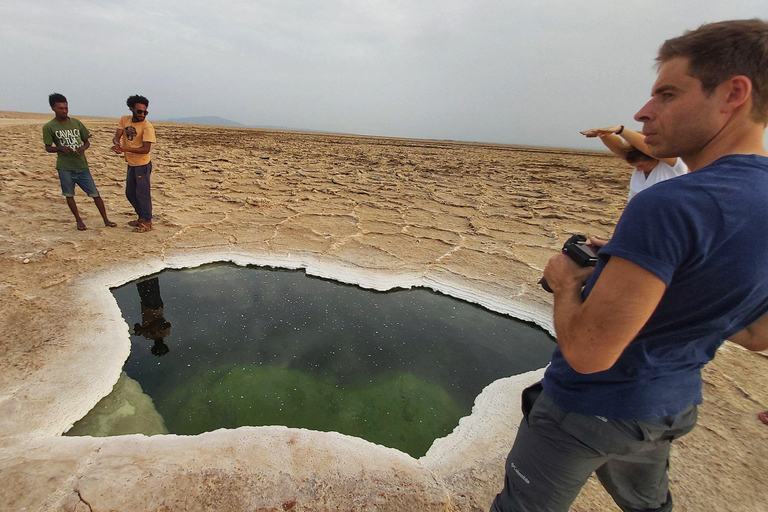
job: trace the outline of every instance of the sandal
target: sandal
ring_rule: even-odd
[[[758,418],[765,424],[768,425],[768,410],[766,411],[761,412],[758,414]]]
[[[139,220],[132,220],[127,223],[128,226],[138,227],[140,225]]]
[[[132,231],[138,233],[143,233],[151,230],[152,228],[152,223],[150,222],[146,222],[138,221],[138,226],[133,229]]]

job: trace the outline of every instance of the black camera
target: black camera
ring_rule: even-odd
[[[597,262],[597,247],[586,243],[587,240],[585,236],[578,234],[574,234],[566,241],[563,247],[562,252],[568,256],[580,266],[585,267],[594,267]],[[543,277],[539,282],[546,291],[552,293],[552,289],[548,285]]]

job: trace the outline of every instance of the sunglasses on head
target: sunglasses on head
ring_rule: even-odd
[[[139,109],[135,110],[135,113],[140,115],[143,114],[145,115],[149,113],[149,111],[148,110],[144,110]]]

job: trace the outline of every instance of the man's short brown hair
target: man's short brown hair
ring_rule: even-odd
[[[706,24],[693,31],[688,31],[681,36],[667,41],[661,46],[656,60],[660,65],[678,56],[689,60],[689,74],[702,82],[703,90],[710,95],[721,84],[734,76],[741,75],[748,77],[753,87],[751,116],[754,121],[764,123],[768,122],[768,22],[760,19],[726,21]]]

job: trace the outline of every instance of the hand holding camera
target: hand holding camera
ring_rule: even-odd
[[[562,252],[568,256],[581,267],[595,267],[597,260],[597,254],[599,247],[595,245],[588,244],[585,236],[578,234],[574,234],[566,241],[563,247]],[[539,282],[546,291],[552,293],[552,290],[547,283],[544,277]]]

